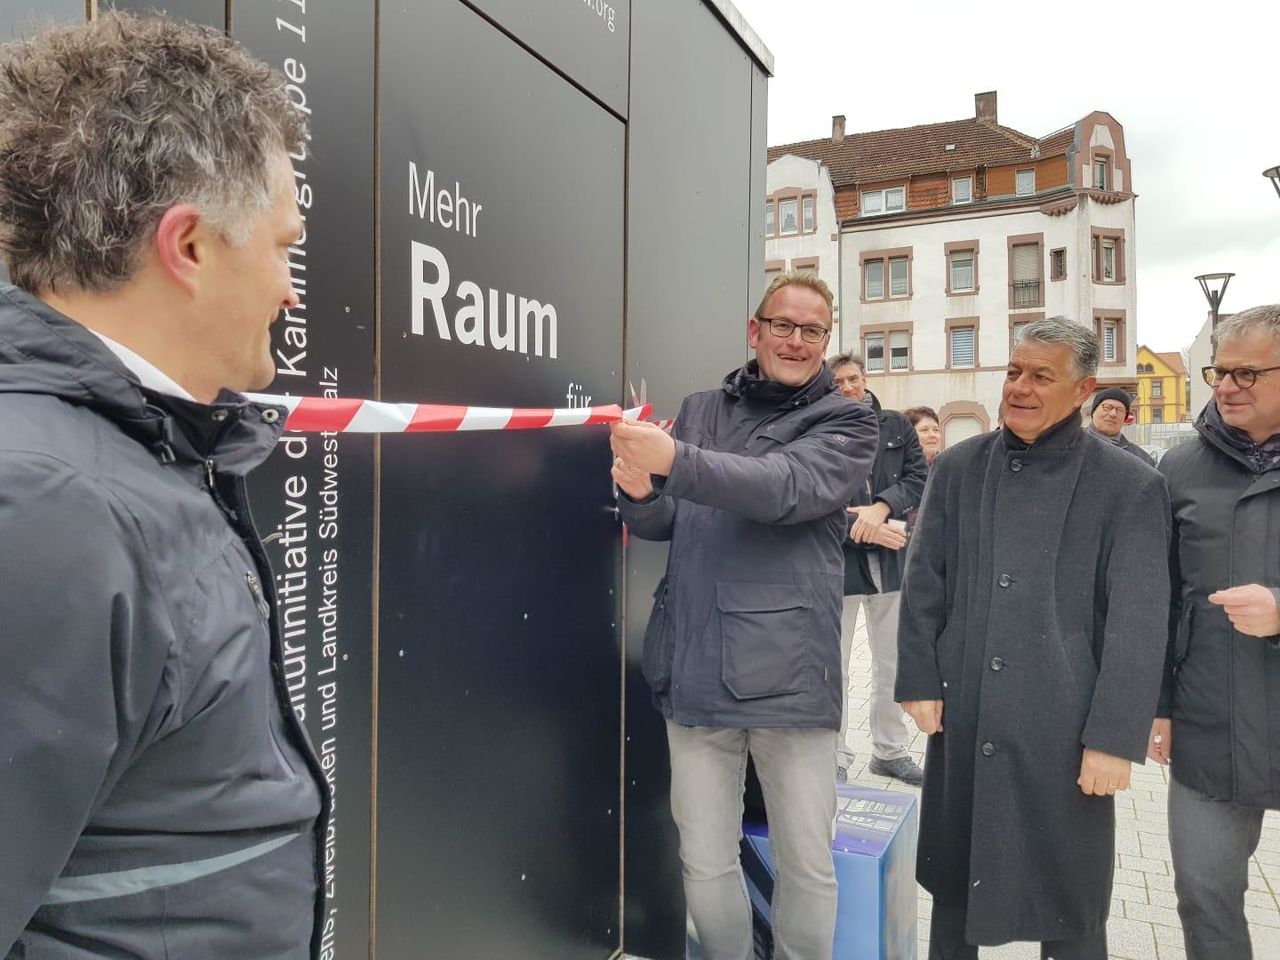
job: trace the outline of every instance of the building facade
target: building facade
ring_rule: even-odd
[[[1180,354],[1176,352],[1156,352],[1141,344],[1137,349],[1136,362],[1137,389],[1133,411],[1135,424],[1163,424],[1178,423],[1187,420],[1191,408],[1190,387],[1186,367]]]
[[[831,137],[770,148],[766,205],[766,263],[771,270],[812,267],[828,280],[835,275],[840,321],[830,350],[852,350],[865,356],[871,388],[885,406],[898,409],[926,403],[940,412],[947,444],[991,428],[998,418],[1001,388],[1013,336],[1029,320],[1062,313],[1094,327],[1104,342],[1099,384],[1123,386],[1135,393],[1136,318],[1133,180],[1121,125],[1106,113],[1096,112],[1050,135],[1035,139],[998,123],[995,92],[976,95],[974,118],[886,131],[846,134],[844,117],[834,117]],[[807,230],[806,197],[813,197],[812,231]],[[833,211],[821,210],[828,179]]]

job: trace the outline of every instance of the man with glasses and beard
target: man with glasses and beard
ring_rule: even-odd
[[[1215,363],[1202,371],[1214,395],[1195,423],[1199,437],[1168,452],[1159,465],[1169,484],[1174,530],[1170,567],[1174,589],[1162,697],[1150,736],[1149,757],[1170,765],[1169,830],[1178,904],[1188,960],[1246,960],[1253,955],[1244,908],[1249,859],[1258,847],[1265,810],[1280,809],[1280,304],[1244,310],[1225,320],[1214,334]]]
[[[667,727],[671,766],[671,807],[679,832],[685,896],[700,945],[708,960],[743,960],[752,950],[752,915],[739,860],[745,770],[751,754],[762,786],[777,874],[773,897],[773,930],[777,960],[831,960],[836,916],[836,883],[830,844],[835,806],[835,749],[844,691],[839,645],[847,503],[868,476],[876,450],[877,424],[871,408],[842,399],[823,358],[832,323],[832,294],[824,282],[809,274],[782,274],[771,283],[746,329],[756,358],[726,377],[720,388],[685,398],[670,436],[652,423],[625,422],[612,427],[613,469],[622,517],[633,535],[671,542],[666,574],[659,584],[644,641],[643,670]]]

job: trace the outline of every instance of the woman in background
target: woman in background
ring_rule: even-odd
[[[915,428],[924,454],[927,465],[931,465],[933,461],[942,448],[943,438],[938,415],[932,408],[925,406],[918,406],[902,411]]]

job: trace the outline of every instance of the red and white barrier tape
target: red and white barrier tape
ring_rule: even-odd
[[[385,433],[448,432],[486,430],[511,430],[615,423],[623,419],[648,420],[652,415],[652,405],[647,403],[624,410],[618,404],[571,408],[497,408],[436,404],[389,403],[361,399],[285,396],[251,393],[247,397],[256,402],[285,407],[288,411],[285,430],[314,432]],[[658,424],[669,430],[670,420]]]

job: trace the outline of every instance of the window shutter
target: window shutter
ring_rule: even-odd
[[[909,333],[905,331],[892,331],[889,338],[890,350],[890,370],[907,370],[909,366]]]
[[[951,344],[951,365],[958,367],[974,367],[974,327],[953,327],[950,332]]]
[[[1013,247],[1013,257],[1014,281],[1034,281],[1040,278],[1040,248],[1038,244],[1018,244]]]
[[[869,260],[864,263],[865,281],[865,299],[872,300],[884,298],[884,260]]]
[[[909,262],[907,258],[890,258],[890,295],[894,297],[906,297],[909,293]]]

